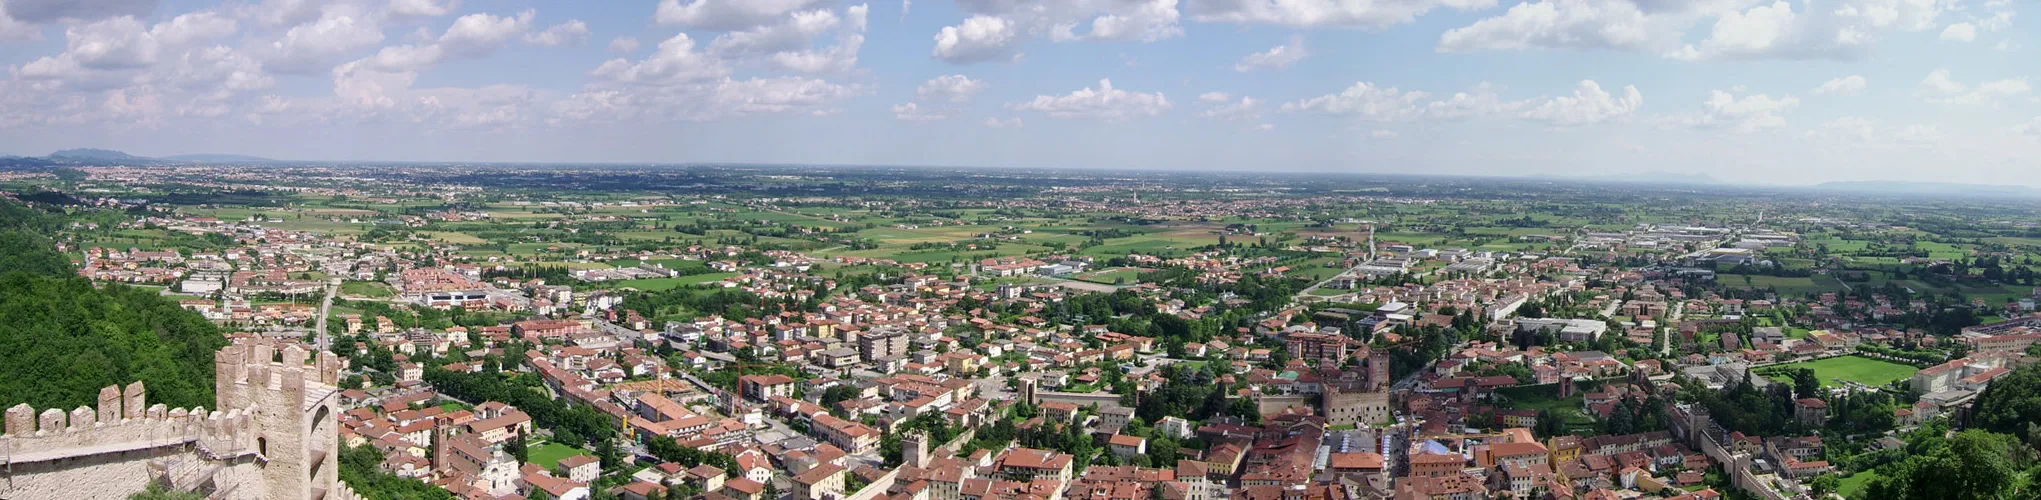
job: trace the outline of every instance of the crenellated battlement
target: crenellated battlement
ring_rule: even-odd
[[[236,342],[215,352],[216,384],[217,396],[222,403],[243,406],[266,400],[306,400],[308,396],[318,396],[320,392],[330,392],[338,382],[341,362],[332,352],[312,352],[297,344],[286,345],[279,352],[274,341],[266,338],[256,338]],[[294,409],[305,409],[302,405]]]
[[[173,408],[148,404],[143,383],[102,388],[95,407],[37,409],[25,404],[5,410],[4,432],[0,438],[0,498],[118,498],[164,482],[178,489],[211,491],[219,498],[359,500],[337,480],[338,449],[335,395],[340,363],[332,353],[313,353],[298,345],[285,345],[280,351],[272,340],[240,339],[215,353],[217,410]]]
[[[123,390],[117,385],[102,389],[97,410],[82,406],[68,412],[52,408],[39,412],[25,403],[6,410],[5,434],[0,434],[0,464],[16,464],[193,444],[210,456],[224,458],[252,453],[256,446],[253,431],[253,408],[209,411],[201,407],[171,409],[161,404],[147,406],[144,386],[137,381]]]

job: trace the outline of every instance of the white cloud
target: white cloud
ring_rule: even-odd
[[[0,6],[7,17],[24,22],[37,24],[56,22],[85,22],[126,16],[140,18],[148,17],[157,7],[157,0],[8,0],[6,4]]]
[[[892,111],[897,119],[907,121],[930,121],[943,120],[949,118],[945,110],[937,109],[922,108],[916,103],[911,102],[893,106]]]
[[[799,50],[809,46],[812,39],[835,30],[844,22],[833,10],[817,10],[796,12],[783,19],[744,30],[727,33],[717,36],[709,45],[708,51],[721,57],[755,56]]]
[[[356,17],[337,8],[326,10],[317,20],[291,27],[284,35],[269,46],[265,66],[282,72],[301,73],[323,72],[339,60],[380,43],[384,37],[380,28],[368,20]]]
[[[1676,58],[1699,59],[1858,59],[1879,37],[1882,31],[1919,31],[1931,28],[1942,13],[1950,9],[1953,3],[1945,0],[1841,0],[1834,6],[1816,6],[1809,0],[1802,0],[1799,12],[1787,0],[1722,14],[1715,22],[1709,36],[1697,46],[1691,45],[1668,55]]]
[[[1429,95],[1420,91],[1405,92],[1393,87],[1381,87],[1368,82],[1358,82],[1341,92],[1284,104],[1280,109],[1285,112],[1310,112],[1331,114],[1354,115],[1363,119],[1375,121],[1396,121],[1414,119],[1422,116],[1424,109],[1419,103]]]
[[[1942,40],[1947,41],[1970,42],[1975,40],[1977,36],[1977,29],[1975,25],[1967,22],[1959,22],[1947,26],[1938,37]]]
[[[1152,42],[1182,36],[1178,0],[1052,0],[1020,9],[997,8],[985,10],[1001,15],[1011,16],[1048,26],[1051,39],[1057,41],[1112,40]],[[1088,24],[1089,30],[1083,33],[1075,33],[1076,27]],[[987,2],[980,0],[978,4],[1003,4],[1008,3],[998,0]],[[1083,22],[1089,16],[1089,23]]]
[[[1944,104],[1971,105],[1997,105],[2001,99],[2030,92],[2032,88],[2024,78],[1989,81],[1979,84],[1975,88],[1953,80],[1949,69],[1937,69],[1924,78],[1915,94],[1930,102]]]
[[[711,99],[718,113],[735,115],[804,112],[812,114],[826,114],[832,112],[828,106],[838,101],[864,93],[861,88],[832,83],[823,80],[797,77],[776,77],[772,78],[753,78],[746,80],[726,80],[717,85]]]
[[[974,80],[964,75],[944,75],[929,80],[916,89],[917,99],[930,102],[946,101],[957,103],[967,102],[976,94],[984,89],[987,85],[981,80]]]
[[[1752,0],[1703,0],[1684,2],[1653,0],[1536,0],[1514,6],[1502,15],[1483,19],[1443,34],[1437,48],[1443,52],[1538,49],[1612,50],[1658,54],[1677,59],[1856,59],[1888,32],[1920,31],[1935,26],[1938,16],[1952,9],[1953,0],[1778,0],[1752,5]],[[1696,26],[1705,34],[1697,44],[1682,44]]]
[[[1400,136],[1398,132],[1391,130],[1384,130],[1378,129],[1370,132],[1369,136],[1374,139],[1383,140],[1394,139]]]
[[[6,13],[8,0],[0,0],[0,42],[38,41],[44,39],[40,28],[31,23],[15,19]],[[0,121],[0,125],[4,125],[5,121]]]
[[[1012,22],[1002,18],[982,15],[976,15],[966,19],[960,25],[943,27],[935,36],[934,56],[953,63],[969,63],[999,60],[1011,60],[1019,57],[1012,47],[1016,42],[1017,33]]]
[[[1259,69],[1282,69],[1308,56],[1301,36],[1294,36],[1284,45],[1278,46],[1265,51],[1254,53],[1244,57],[1234,65],[1234,70],[1244,72]]]
[[[386,10],[390,15],[398,17],[437,17],[446,15],[459,8],[459,0],[390,0]]]
[[[2018,127],[2018,130],[2021,134],[2033,136],[2041,136],[2041,116],[2036,118]]]
[[[1643,103],[1643,96],[1634,86],[1625,86],[1620,96],[1609,93],[1593,80],[1582,80],[1572,95],[1551,98],[1528,108],[1520,114],[1523,118],[1563,126],[1594,124],[1621,118],[1633,114]]]
[[[1261,117],[1261,101],[1251,97],[1242,97],[1237,101],[1213,106],[1197,114],[1202,117],[1223,120],[1252,120]]]
[[[535,11],[527,9],[514,16],[496,16],[485,13],[468,14],[457,19],[438,40],[438,44],[449,54],[468,56],[479,56],[488,54],[503,46],[511,39],[527,31],[535,18]]]
[[[1497,4],[1494,0],[1186,0],[1186,9],[1196,21],[1250,24],[1272,24],[1299,27],[1349,27],[1378,28],[1410,22],[1419,16],[1441,6],[1465,11],[1492,8]]]
[[[661,0],[655,11],[655,19],[658,24],[729,31],[747,29],[783,18],[790,14],[829,3],[829,0],[693,0],[684,4],[679,0]]]
[[[1500,16],[1480,20],[1471,25],[1446,31],[1441,37],[1436,49],[1442,52],[1462,52],[1482,50],[1519,50],[1539,48],[1632,50],[1645,51],[1661,49],[1676,41],[1678,33],[1671,24],[1677,21],[1666,19],[1654,19],[1643,10],[1638,2],[1630,0],[1540,0],[1517,4]]]
[[[1829,80],[1816,88],[1812,92],[1817,95],[1833,94],[1838,95],[1857,95],[1867,88],[1867,80],[1859,75],[1850,75]]]
[[[1222,103],[1232,100],[1231,94],[1224,92],[1215,92],[1202,93],[1198,98],[1199,101],[1207,103]]]
[[[1447,120],[1508,114],[1513,113],[1525,106],[1524,102],[1504,101],[1494,90],[1494,86],[1487,82],[1482,82],[1468,92],[1458,92],[1444,100],[1427,103],[1425,112],[1428,117]]]
[[[1096,88],[1088,87],[1060,96],[1041,95],[1030,101],[1010,104],[1010,109],[1041,112],[1051,117],[1069,119],[1091,119],[1111,121],[1158,115],[1171,109],[1172,105],[1163,94],[1134,92],[1113,87],[1109,79],[1102,79]]]
[[[529,33],[524,36],[524,41],[535,45],[550,46],[580,45],[586,42],[592,33],[585,23],[579,20],[569,20],[569,21],[554,25],[539,33]]]
[[[634,52],[640,47],[640,41],[633,37],[619,37],[612,40],[606,49],[611,52],[623,53]]]
[[[729,74],[730,70],[720,60],[697,51],[692,40],[683,32],[659,44],[654,53],[635,63],[621,58],[608,60],[590,73],[595,78],[617,82],[647,85],[670,85],[721,78]]]
[[[1739,98],[1728,92],[1715,89],[1704,103],[1704,111],[1698,114],[1677,115],[1670,118],[1675,123],[1700,128],[1721,129],[1739,133],[1750,133],[1786,126],[1786,120],[1780,113],[1799,105],[1799,100],[1791,95],[1775,98],[1762,94],[1750,95]]]
[[[996,118],[988,117],[981,123],[988,128],[1018,128],[1024,125],[1021,118],[1015,117],[1009,119],[1003,120]]]

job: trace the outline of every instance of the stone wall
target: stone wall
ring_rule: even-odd
[[[82,406],[69,411],[16,406],[5,411],[5,433],[0,435],[0,498],[123,498],[158,482],[174,489],[210,491],[213,498],[294,500],[317,498],[359,500],[355,493],[338,482],[337,389],[339,359],[327,351],[313,354],[294,344],[278,351],[269,339],[238,340],[215,354],[217,404],[225,411],[148,406],[142,383],[103,388],[96,408]]]

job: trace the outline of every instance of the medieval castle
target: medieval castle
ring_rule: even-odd
[[[336,397],[340,360],[330,352],[311,353],[294,344],[279,350],[269,339],[239,340],[215,353],[216,408],[168,409],[163,404],[147,405],[143,383],[103,388],[96,409],[82,406],[68,412],[57,409],[36,410],[24,404],[5,411],[5,434],[0,436],[0,500],[81,499],[121,499],[157,483],[173,491],[195,491],[217,499],[357,500],[356,495],[338,480],[339,452]]]

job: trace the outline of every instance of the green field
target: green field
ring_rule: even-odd
[[[1848,380],[1871,386],[1883,386],[1897,380],[1909,378],[1919,370],[1912,366],[1857,356],[1842,356],[1837,357],[1776,366],[1791,368],[1810,368],[1815,370],[1816,376],[1824,386],[1839,385],[1839,380]]]
[[[658,278],[618,281],[618,287],[628,287],[646,291],[657,291],[721,280],[729,277],[736,276],[736,273],[709,273],[671,278]]]
[[[1497,394],[1507,397],[1511,403],[1509,407],[1539,411],[1550,411],[1565,420],[1569,431],[1591,430],[1594,426],[1594,419],[1583,411],[1585,397],[1578,393],[1571,397],[1562,399],[1556,397],[1557,386],[1520,386],[1498,389]]]
[[[559,443],[547,443],[533,446],[529,450],[529,463],[539,465],[547,469],[552,469],[559,460],[572,456],[592,454],[584,450]]]
[[[346,281],[341,284],[340,294],[347,296],[357,296],[373,298],[386,298],[395,295],[395,291],[388,285],[380,282],[362,281]]]
[[[1837,493],[1846,498],[1854,498],[1868,482],[1878,477],[1876,471],[1863,471],[1841,479],[1840,484],[1837,489]]]

